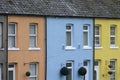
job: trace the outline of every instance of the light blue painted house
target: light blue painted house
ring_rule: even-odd
[[[54,17],[47,17],[46,22],[46,29],[47,49],[46,56],[47,54],[46,60],[47,58],[46,67],[46,80],[94,80],[92,79],[93,75],[92,73],[93,71],[93,20],[90,18],[72,18]]]

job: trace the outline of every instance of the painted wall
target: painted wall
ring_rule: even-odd
[[[95,19],[95,24],[99,24],[101,25],[100,28],[101,29],[100,36],[101,40],[100,38],[101,46],[101,48],[96,48],[95,51],[95,58],[96,60],[100,60],[99,63],[100,61],[99,66],[100,70],[99,73],[100,71],[99,76],[99,80],[109,80],[110,78],[109,74],[108,73],[109,69],[108,67],[110,60],[111,59],[115,59],[116,61],[116,80],[119,80],[120,68],[119,70],[120,62],[120,55],[119,57],[120,53],[120,45],[119,47],[120,43],[119,41],[120,39],[120,30],[119,32],[120,28],[120,19]],[[110,48],[110,26],[111,24],[115,24],[116,26],[116,43],[118,48]]]
[[[47,76],[46,74],[47,80],[66,80],[65,77],[60,74],[60,69],[64,66],[66,65],[66,61],[68,60],[72,60],[73,62],[73,80],[80,80],[84,79],[82,77],[78,75],[78,69],[83,66],[84,59],[89,61],[89,80],[93,80],[92,77],[92,70],[93,51],[92,47],[93,31],[93,20],[88,18],[64,18],[52,17],[48,17],[46,21],[47,41]],[[66,24],[67,24],[69,23],[73,24],[73,47],[76,49],[70,50],[65,49],[66,45]],[[89,38],[90,47],[92,48],[86,49],[84,49],[83,46],[83,25],[85,25],[86,24],[90,24],[89,30],[90,29],[89,35],[90,39]]]
[[[38,17],[22,16],[8,16],[8,22],[13,22],[17,23],[16,32],[16,44],[18,49],[19,47],[19,50],[9,50],[8,53],[8,60],[9,64],[13,63],[17,64],[15,66],[15,71],[16,69],[15,75],[16,79],[14,80],[28,80],[28,77],[25,76],[25,74],[28,70],[29,72],[29,63],[32,62],[37,62],[38,64],[38,80],[45,80],[45,74],[44,76],[45,72],[45,51],[44,46],[45,48],[45,43],[44,38],[45,40],[44,29],[45,27],[44,23],[45,25],[44,18],[42,17]],[[32,23],[36,23],[38,24],[37,29],[37,47],[41,49],[39,50],[31,50],[27,49],[29,48],[29,24]]]
[[[2,80],[6,80],[6,69],[7,71],[6,67],[7,63],[6,65],[7,61],[7,32],[6,34],[7,30],[6,28],[7,22],[7,17],[5,16],[0,16],[0,23],[2,24],[3,30],[3,46],[4,47],[0,48],[0,64],[1,64],[3,69],[2,70],[2,74],[1,73],[0,75],[2,75],[2,79]]]

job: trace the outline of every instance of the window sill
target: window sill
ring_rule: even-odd
[[[21,50],[18,48],[8,48],[8,50]]]
[[[65,50],[75,50],[76,48],[72,46],[67,46],[66,45]]]
[[[28,50],[40,50],[40,48],[28,48]]]
[[[110,49],[116,49],[120,47],[117,46],[110,46]]]
[[[92,47],[88,46],[83,46],[83,49],[92,49]]]
[[[104,47],[95,47],[95,49],[102,49]]]
[[[0,48],[0,50],[4,50],[4,48]]]

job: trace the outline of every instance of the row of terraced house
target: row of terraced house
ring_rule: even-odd
[[[119,80],[120,70],[120,41],[119,43],[120,37],[120,0],[1,0],[0,3],[0,80]]]

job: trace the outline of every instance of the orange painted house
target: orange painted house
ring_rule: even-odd
[[[14,16],[10,15],[12,16],[8,16],[8,64],[9,62],[8,68],[9,74],[8,76],[9,80],[41,80],[45,80],[45,36],[44,29],[45,24],[44,19],[43,17],[29,16]]]

